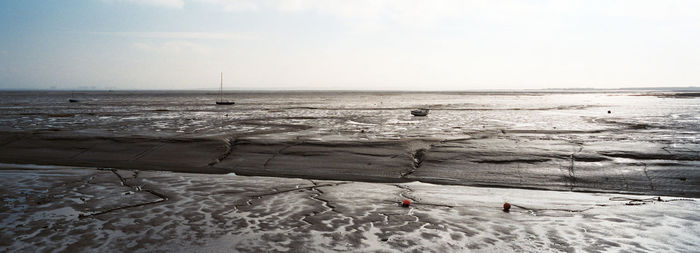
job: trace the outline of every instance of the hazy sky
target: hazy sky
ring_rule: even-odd
[[[230,89],[294,89],[451,90],[588,87],[603,88],[663,86],[700,86],[700,0],[662,0],[503,1],[319,0],[56,0],[0,1],[0,89],[72,89],[93,87],[99,89],[216,89],[219,84],[219,72],[224,72],[224,86]]]

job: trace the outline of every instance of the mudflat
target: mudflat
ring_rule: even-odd
[[[262,251],[323,252],[333,251],[390,252],[420,251],[425,252],[498,252],[581,251],[589,252],[612,251],[661,251],[690,252],[700,247],[700,225],[697,214],[700,210],[698,199],[636,195],[602,194],[499,188],[438,185],[418,182],[404,183],[374,183],[347,181],[310,180],[294,178],[264,177],[108,169],[18,166],[1,164],[0,177],[13,179],[0,181],[0,190],[4,203],[0,208],[0,221],[4,229],[0,233],[0,247],[6,251],[165,252],[258,252]],[[502,212],[503,202],[509,202],[512,206],[509,212]],[[398,204],[409,199],[412,204],[406,209]]]
[[[0,208],[0,248],[6,251],[144,251],[165,252],[294,251],[298,252],[359,251],[403,252],[408,251],[538,251],[692,251],[700,246],[697,198],[700,194],[700,117],[696,96],[615,92],[564,93],[548,92],[457,93],[343,92],[238,93],[235,107],[214,106],[215,94],[203,92],[84,92],[79,103],[68,103],[69,92],[0,92],[0,195],[4,204]],[[431,108],[426,118],[410,115],[411,108]],[[510,212],[501,211],[505,201],[512,205]],[[398,205],[405,200],[412,202],[407,209]]]
[[[600,192],[610,192],[700,197],[700,159],[697,152],[687,149],[630,141],[609,141],[574,143],[558,140],[529,139],[525,136],[499,134],[486,138],[443,140],[417,139],[390,141],[355,141],[275,140],[242,137],[238,139],[198,138],[106,137],[84,136],[53,132],[37,132],[30,134],[0,133],[0,162],[80,166],[148,170],[163,170],[196,173],[235,173],[239,175],[249,175],[374,182],[403,182],[416,181],[443,184]]]

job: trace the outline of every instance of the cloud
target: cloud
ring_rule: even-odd
[[[231,40],[254,39],[255,37],[251,35],[242,34],[234,33],[215,33],[193,32],[88,32],[88,34],[101,35],[108,36],[131,37],[138,38],[161,39],[193,39],[226,40]]]
[[[151,43],[141,42],[133,43],[131,47],[141,50],[159,53],[174,54],[188,53],[203,54],[208,54],[211,52],[211,48],[205,45],[186,41],[168,41],[163,43]]]
[[[556,21],[568,15],[599,17],[616,17],[657,21],[661,20],[684,21],[697,25],[700,21],[700,15],[696,15],[700,7],[700,1],[688,0],[663,1],[649,0],[580,0],[558,1],[551,0],[537,1],[499,0],[490,1],[468,0],[440,0],[436,1],[418,0],[101,0],[107,2],[120,2],[172,8],[184,8],[193,4],[213,6],[219,10],[232,13],[273,11],[294,13],[307,12],[333,17],[352,23],[378,25],[385,23],[396,23],[408,26],[434,26],[442,21],[458,18],[468,18],[503,23],[517,23],[531,19],[538,21]]]
[[[458,18],[470,18],[492,22],[507,23],[517,23],[533,19],[537,21],[556,21],[568,15],[574,15],[596,17],[618,17],[642,20],[659,20],[688,21],[694,23],[700,22],[700,15],[696,15],[700,7],[700,1],[686,0],[666,1],[644,0],[604,0],[530,1],[502,0],[498,1],[454,0],[429,1],[423,0],[262,0],[186,0],[190,3],[196,3],[213,5],[222,11],[233,12],[259,12],[267,10],[282,12],[310,12],[334,17],[338,19],[352,22],[389,23],[395,23],[411,26],[432,26],[442,21]]]
[[[173,8],[177,8],[179,9],[183,8],[185,4],[183,0],[102,0],[106,2],[121,3],[131,3],[145,5],[161,7]]]
[[[226,12],[237,12],[256,11],[261,9],[261,7],[265,7],[260,3],[262,2],[247,0],[193,0],[193,2],[214,5]]]

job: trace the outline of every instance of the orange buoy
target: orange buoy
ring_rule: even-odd
[[[406,199],[405,198],[402,202],[402,207],[409,207],[411,203],[410,200]]]
[[[511,204],[507,202],[505,202],[503,206],[503,211],[505,212],[509,212],[510,208],[511,208]]]

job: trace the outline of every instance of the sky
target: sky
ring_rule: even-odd
[[[33,0],[13,1],[0,1],[0,89],[219,89],[219,72],[223,72],[225,89],[252,90],[453,90],[572,88],[670,87],[700,86],[700,0],[564,0],[482,1],[456,0],[435,1],[401,0]]]

